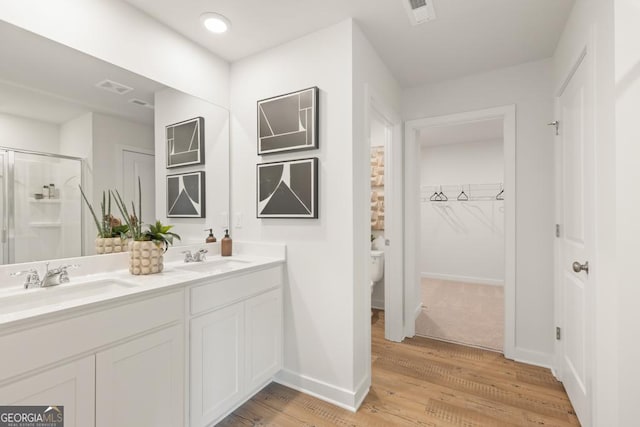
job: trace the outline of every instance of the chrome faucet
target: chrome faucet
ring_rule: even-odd
[[[70,281],[68,273],[68,269],[73,268],[78,268],[79,264],[67,265],[63,265],[49,271],[49,263],[45,263],[45,272],[43,278],[41,279],[36,269],[31,269],[10,274],[11,278],[27,274],[26,275],[24,286],[25,289],[56,286],[60,284],[67,283]]]
[[[190,250],[183,251],[182,253],[185,255],[184,260],[185,263],[198,262],[202,262],[206,260],[206,253],[209,251],[205,249],[200,249],[200,250],[192,254]]]

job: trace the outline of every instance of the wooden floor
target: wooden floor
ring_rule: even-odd
[[[422,338],[408,339],[399,344],[384,340],[383,313],[377,311],[372,320],[372,386],[363,404],[355,414],[301,393],[274,383],[268,386],[253,398],[222,421],[219,426],[465,426],[575,426],[579,423],[561,383],[556,381],[549,370],[507,360],[498,353]]]

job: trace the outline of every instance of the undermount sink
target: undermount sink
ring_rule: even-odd
[[[245,266],[249,261],[234,259],[218,259],[214,260],[209,260],[200,262],[187,263],[174,268],[181,270],[203,273],[212,273],[230,271]]]
[[[83,283],[73,283],[43,288],[30,289],[4,296],[0,295],[0,314],[6,314],[13,313],[65,303],[76,300],[99,296],[120,290],[133,288],[135,285],[116,280],[106,279]]]

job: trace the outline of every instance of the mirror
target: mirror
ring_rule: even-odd
[[[229,112],[224,108],[174,89],[4,22],[0,22],[0,115],[0,264],[18,263],[95,254],[96,225],[80,196],[80,184],[99,218],[103,190],[117,189],[128,204],[138,199],[138,176],[141,182],[142,218],[146,224],[158,220],[175,226],[174,231],[182,236],[181,244],[204,243],[207,234],[204,229],[213,228],[217,236],[228,225],[229,199]],[[122,218],[112,200],[111,215]]]

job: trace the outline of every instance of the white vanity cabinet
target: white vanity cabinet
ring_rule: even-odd
[[[183,338],[182,325],[169,327],[97,353],[96,358],[96,427],[128,426],[171,427],[180,426],[183,422]]]
[[[190,323],[190,427],[200,427],[213,425],[264,387],[282,367],[282,330],[283,326],[282,299],[282,267],[272,268],[197,286],[190,288],[190,308],[192,316]]]
[[[65,427],[93,427],[95,416],[94,410],[95,404],[94,394],[95,386],[95,357],[92,355],[27,377],[11,383],[0,388],[0,405],[31,405],[64,406]]]
[[[34,325],[0,331],[0,348],[5,349],[0,357],[0,404],[64,405],[65,426],[92,427],[174,427],[184,424],[184,289],[180,291],[113,304],[76,314],[40,321]]]

